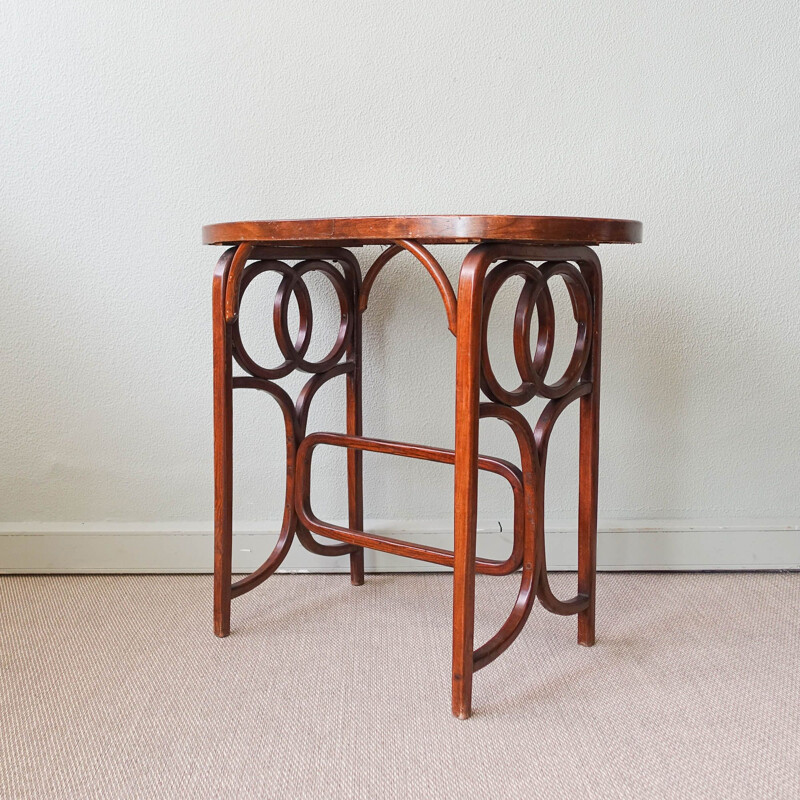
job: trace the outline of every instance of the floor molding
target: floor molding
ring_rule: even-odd
[[[0,574],[60,573],[203,573],[211,571],[213,547],[210,524],[144,524],[122,523],[65,524],[47,523],[24,524],[6,523],[0,526]],[[605,570],[800,570],[800,520],[606,520],[599,525],[598,568]],[[270,553],[278,534],[266,524],[238,525],[234,540],[234,571],[247,573],[258,566]],[[367,523],[368,530],[446,548],[452,547],[452,533],[442,521],[401,522],[378,520]],[[548,525],[548,567],[559,572],[576,569],[576,534],[573,526],[555,521]],[[283,572],[347,572],[347,557],[331,559],[308,554],[296,542],[282,567]],[[509,525],[495,520],[479,523],[478,554],[494,558],[505,558],[512,547]],[[366,569],[373,572],[447,571],[437,566],[367,550]]]

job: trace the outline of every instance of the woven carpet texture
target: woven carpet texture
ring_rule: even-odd
[[[278,575],[233,603],[232,635],[222,641],[212,636],[210,576],[17,576],[0,578],[0,796],[6,800],[60,798],[321,798],[325,799],[456,798],[793,798],[800,798],[800,654],[799,641],[800,574],[605,574],[598,575],[598,642],[592,649],[576,645],[576,619],[553,616],[537,605],[519,639],[499,659],[475,675],[474,717],[461,722],[450,715],[451,578],[447,575],[370,575],[364,587],[351,587],[345,575]],[[519,576],[478,578],[476,646],[495,633],[513,604]],[[560,597],[574,593],[575,575],[558,574],[552,582]]]

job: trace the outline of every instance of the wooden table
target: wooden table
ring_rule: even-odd
[[[203,227],[203,243],[230,246],[218,262],[213,281],[215,502],[214,630],[217,636],[229,635],[231,599],[257,587],[281,565],[295,536],[310,552],[328,556],[349,555],[352,584],[361,585],[364,579],[363,547],[453,567],[452,712],[461,719],[470,717],[473,673],[499,656],[522,630],[536,597],[552,613],[578,616],[578,643],[589,646],[595,641],[595,593],[602,274],[592,244],[641,242],[642,224],[627,220],[517,216],[415,216],[314,219],[225,223]],[[362,433],[361,347],[362,319],[372,286],[382,269],[404,250],[413,254],[434,280],[444,304],[449,329],[456,338],[456,426],[454,450],[367,438]],[[232,524],[232,389],[259,389],[275,397],[284,415],[286,446],[286,498],[281,532],[275,549],[257,571],[231,584]],[[365,533],[363,522],[362,451],[392,454],[454,465],[454,552]],[[567,601],[555,597],[549,586],[544,544],[544,480],[548,441],[556,419],[573,400],[580,404],[580,462],[578,532],[578,594]],[[512,488],[514,511],[513,548],[508,560],[476,558],[477,479],[481,469],[503,476]],[[273,307],[274,331],[284,362],[267,368],[256,362],[246,350],[237,324],[240,299],[255,276],[270,271],[282,276]],[[309,491],[313,450],[322,445],[347,449],[349,524],[343,528],[318,519],[311,508]],[[513,275],[524,279],[513,323],[514,356],[522,380],[518,387],[504,387],[494,375],[486,346],[488,316],[498,290]],[[504,575],[521,569],[521,586],[511,613],[496,635],[475,650],[473,641],[475,573]],[[319,271],[332,283],[340,306],[339,334],[331,351],[318,362],[306,359],[312,327],[311,304],[303,275]],[[561,376],[547,382],[555,331],[554,305],[547,285],[554,277],[563,280],[570,297],[577,330],[571,361]],[[338,375],[346,382],[347,433],[306,433],[309,406],[319,387]],[[478,421],[491,416],[509,425],[520,448],[520,465],[478,453]],[[462,264],[456,294],[439,263],[425,245],[474,243]],[[312,375],[294,402],[276,381],[296,370]],[[388,245],[364,274],[350,249],[364,245]],[[537,395],[548,401],[533,427],[518,409]],[[288,306],[293,294],[299,309],[299,329],[294,341],[288,329]],[[313,534],[336,540],[338,544],[320,543]],[[233,375],[234,359],[247,376]],[[534,308],[538,322],[531,345]]]

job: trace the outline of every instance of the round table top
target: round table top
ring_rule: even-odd
[[[439,216],[365,217],[287,220],[249,221],[205,225],[203,229],[203,244],[228,245],[244,242],[280,244],[321,243],[354,246],[365,244],[389,243],[396,240],[413,240],[420,243],[433,244],[473,243],[485,241],[507,241],[554,245],[563,244],[639,243],[642,237],[642,223],[633,220],[569,217],[474,215],[447,215]]]

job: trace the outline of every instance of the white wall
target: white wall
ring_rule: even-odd
[[[723,526],[748,518],[765,527],[800,522],[798,186],[797,10],[794,2],[420,2],[149,2],[8,0],[0,6],[0,238],[6,305],[0,320],[0,516],[9,532],[74,525],[206,526],[212,517],[210,293],[212,267],[220,251],[199,245],[201,223],[252,218],[411,213],[516,213],[631,217],[645,221],[644,245],[600,248],[606,278],[601,507],[603,519],[704,520]],[[436,290],[411,258],[388,268],[376,286],[366,321],[365,432],[446,446],[452,443],[454,348]],[[280,418],[269,397],[248,398],[238,410],[237,520],[250,525],[281,516]],[[446,519],[452,502],[449,469],[368,456],[367,516],[386,520]],[[553,438],[548,497],[550,516],[572,520],[575,514],[576,414],[566,414]],[[339,461],[322,458],[314,480],[317,509],[341,517]],[[340,428],[342,388],[332,386],[321,395],[311,425]],[[508,519],[508,493],[487,479],[479,513],[486,519]],[[490,423],[481,437],[485,452],[512,454],[510,439]],[[454,280],[462,250],[441,248],[437,252]],[[511,375],[510,347],[498,344],[495,359]]]

